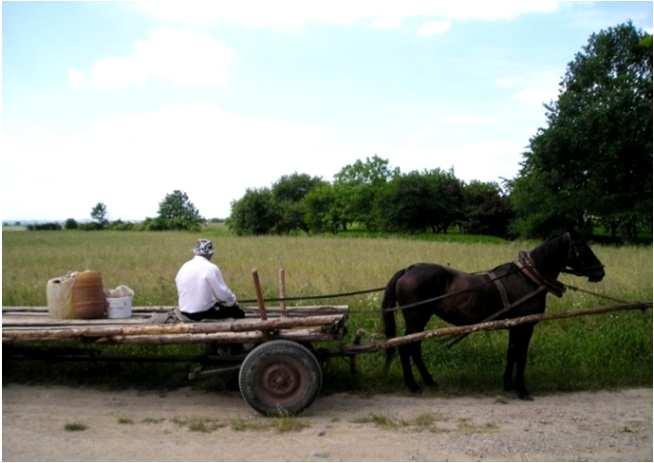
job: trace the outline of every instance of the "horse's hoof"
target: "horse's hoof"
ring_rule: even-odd
[[[523,392],[518,393],[518,397],[520,400],[527,401],[531,401],[535,400],[533,398],[528,392],[525,391]]]
[[[408,386],[409,391],[413,394],[419,395],[423,392],[421,387],[417,385],[411,385],[413,386]]]

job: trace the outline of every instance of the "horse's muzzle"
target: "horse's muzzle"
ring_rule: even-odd
[[[605,274],[604,270],[602,269],[599,270],[588,275],[588,281],[591,282],[599,282],[604,278]]]

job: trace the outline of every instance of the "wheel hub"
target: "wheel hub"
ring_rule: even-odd
[[[296,391],[300,383],[300,376],[298,372],[293,369],[288,365],[282,364],[271,364],[263,373],[262,381],[264,389],[271,395],[280,398],[288,397]]]

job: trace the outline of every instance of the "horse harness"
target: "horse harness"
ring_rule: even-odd
[[[509,300],[507,291],[502,281],[510,272],[500,275],[492,271],[484,272],[494,284],[499,293],[502,302],[503,308],[481,321],[486,322],[496,320],[513,309],[520,306],[537,295],[543,292],[551,292],[561,298],[566,289],[564,285],[557,281],[552,281],[544,277],[537,269],[529,253],[525,251],[520,251],[518,260],[515,264],[523,275],[528,279],[538,285],[537,289],[520,298],[512,303]],[[465,333],[449,341],[446,347],[450,348],[465,338],[470,333]]]
[[[509,301],[508,294],[501,280],[509,274],[515,271],[511,271],[500,275],[493,271],[483,272],[476,272],[477,275],[487,275],[494,284],[500,295],[503,307],[501,310],[493,314],[482,321],[488,321],[493,320],[525,302],[544,291],[549,291],[561,298],[566,286],[559,282],[546,279],[536,268],[531,258],[527,252],[521,251],[519,254],[519,260],[515,264],[518,269],[530,280],[537,284],[538,288],[512,303]],[[431,303],[460,294],[476,290],[477,288],[466,288],[424,300],[419,301],[400,306],[386,308],[382,310],[389,312],[401,311]]]
[[[550,292],[558,297],[562,297],[566,289],[564,285],[558,281],[553,281],[546,278],[538,271],[529,253],[525,251],[519,251],[518,261],[515,264],[523,275],[538,286],[537,289],[531,292],[514,302],[510,302],[506,288],[503,282],[504,277],[510,272],[500,275],[493,271],[484,272],[494,284],[499,294],[502,304],[502,309],[488,317],[485,321],[493,320],[506,313],[510,310],[522,304],[528,300],[544,291]]]

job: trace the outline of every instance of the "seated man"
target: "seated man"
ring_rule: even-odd
[[[213,242],[205,239],[199,239],[193,249],[194,257],[183,265],[178,272],[175,280],[178,292],[180,311],[189,318],[195,321],[206,319],[242,318],[246,315],[236,302],[236,297],[226,284],[218,267],[210,261],[214,253]]]

